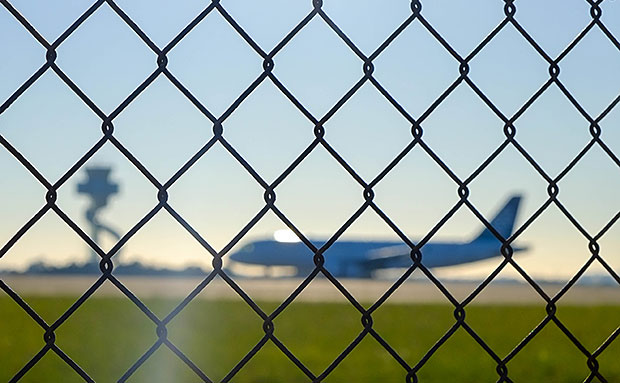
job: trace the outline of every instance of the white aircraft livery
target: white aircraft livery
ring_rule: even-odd
[[[338,240],[324,252],[325,266],[335,277],[369,278],[375,270],[389,268],[406,268],[412,265],[409,246],[402,242],[390,241],[356,241]],[[307,276],[315,267],[312,251],[292,233],[276,232],[275,239],[252,241],[230,256],[230,259],[239,263],[268,266],[295,266],[298,276]],[[421,248],[422,264],[429,268],[457,265],[500,256],[501,243],[488,228],[484,227],[482,231],[469,242],[455,243],[428,242]],[[514,225],[522,196],[517,195],[510,198],[494,217],[490,223],[501,236],[507,238],[513,233]],[[309,239],[317,248],[321,247],[327,240]],[[526,249],[512,246],[515,253]]]

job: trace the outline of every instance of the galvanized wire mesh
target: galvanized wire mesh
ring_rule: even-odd
[[[584,356],[590,372],[585,381],[606,380],[596,360],[620,334],[620,327],[595,349],[588,349],[556,316],[556,304],[593,263],[598,263],[620,284],[620,275],[601,257],[598,241],[620,218],[618,213],[597,233],[588,232],[560,201],[558,184],[593,147],[601,148],[617,167],[620,161],[602,139],[599,123],[620,101],[619,95],[597,116],[590,115],[563,84],[560,75],[562,60],[594,29],[599,29],[619,51],[620,43],[601,20],[601,0],[585,0],[590,7],[591,20],[568,46],[555,57],[550,56],[520,24],[516,15],[517,5],[514,0],[498,1],[497,7],[502,7],[505,17],[466,57],[461,56],[424,16],[421,0],[413,0],[410,5],[411,13],[371,55],[365,55],[324,10],[322,0],[312,0],[313,8],[271,51],[264,51],[227,11],[225,5],[214,0],[165,46],[160,48],[113,0],[98,0],[51,44],[35,28],[8,0],[0,2],[47,51],[43,65],[6,100],[0,106],[0,116],[46,72],[54,72],[101,120],[101,137],[95,145],[54,183],[45,178],[29,160],[0,133],[0,142],[46,189],[46,203],[0,250],[0,257],[4,256],[29,229],[46,214],[56,214],[100,256],[101,276],[54,323],[48,323],[1,279],[0,286],[44,331],[44,341],[40,351],[10,380],[17,383],[48,352],[55,353],[86,381],[93,382],[93,378],[57,345],[55,333],[106,281],[110,281],[156,325],[155,342],[118,380],[124,383],[159,347],[167,347],[203,381],[212,382],[210,378],[167,337],[167,325],[202,291],[218,276],[234,290],[263,321],[264,336],[230,371],[221,381],[229,382],[267,342],[271,342],[307,376],[309,381],[318,382],[327,377],[365,337],[374,338],[402,367],[404,381],[416,383],[418,372],[438,349],[461,327],[495,360],[498,382],[512,382],[507,364],[546,326],[556,326]],[[165,214],[164,209],[211,255],[213,270],[195,289],[164,318],[158,317],[114,275],[114,257],[128,240],[157,214]],[[58,47],[101,7],[110,7],[157,56],[157,68],[109,114],[104,113],[56,64]],[[105,144],[112,145],[137,168],[157,190],[158,204],[120,239],[110,251],[103,251],[56,203],[58,189],[80,170],[85,163]],[[114,135],[114,120],[159,77],[167,78],[212,124],[214,135],[169,179],[162,184]],[[168,203],[168,190],[204,155],[218,144],[236,159],[264,190],[264,206],[221,251],[217,251]],[[211,13],[219,13],[262,60],[263,71],[220,116],[216,116],[169,71],[167,54]],[[262,83],[270,81],[312,123],[315,138],[299,156],[271,183],[265,181],[226,138],[225,122],[246,98]],[[263,311],[223,268],[223,258],[271,210],[313,252],[315,268],[291,294],[272,312]],[[277,187],[319,146],[323,147],[363,189],[364,202],[323,246],[317,248],[276,205]],[[350,49],[361,62],[360,79],[322,116],[314,116],[273,72],[280,51],[314,18],[324,22]],[[359,335],[319,375],[311,371],[276,335],[274,321],[319,274],[333,284],[359,313],[361,322]],[[393,285],[369,308],[365,308],[325,266],[324,252],[367,210],[374,211],[411,250],[411,265]],[[411,125],[411,142],[377,176],[368,182],[325,139],[325,123],[366,83],[371,84]],[[459,200],[439,222],[418,242],[411,241],[375,202],[373,189],[415,147],[420,147],[453,181]],[[415,23],[420,24],[451,56],[460,74],[423,113],[415,117],[373,76],[374,62],[400,34]],[[469,87],[503,123],[504,141],[465,179],[458,177],[424,140],[424,122],[459,85]],[[461,301],[455,298],[424,264],[421,249],[459,209],[469,209],[501,242],[502,262],[471,294]],[[413,365],[406,361],[373,327],[373,314],[416,270],[421,271],[443,294],[454,307],[454,325]],[[510,145],[516,149],[547,184],[548,199],[508,238],[503,238],[470,201],[468,186]],[[467,307],[503,269],[513,267],[546,303],[546,317],[504,357],[499,355],[467,324],[466,315]],[[548,65],[548,80],[512,115],[505,115],[469,76],[471,61],[505,28],[514,28]],[[513,242],[551,205],[555,205],[587,240],[591,256],[558,293],[550,297],[513,258]],[[550,87],[557,87],[589,125],[591,139],[557,176],[551,177],[520,143],[517,135],[519,119]]]

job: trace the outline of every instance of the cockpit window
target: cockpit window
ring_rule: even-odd
[[[253,244],[249,244],[247,245],[246,245],[240,249],[240,252],[247,253],[253,252],[254,250],[254,246]]]

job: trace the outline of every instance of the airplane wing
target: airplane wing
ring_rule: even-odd
[[[389,267],[394,267],[397,263],[401,263],[405,256],[408,260],[411,248],[404,244],[400,245],[388,246],[371,250],[366,253],[366,259],[362,262],[364,266],[373,269]]]

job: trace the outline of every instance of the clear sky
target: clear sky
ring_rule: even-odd
[[[0,134],[19,150],[50,182],[54,182],[101,137],[101,121],[50,69],[0,116]],[[57,49],[57,65],[106,113],[110,113],[157,68],[156,56],[106,3]],[[162,75],[114,120],[115,136],[163,183],[212,136],[212,124]],[[263,190],[240,164],[218,143],[170,189],[170,203],[215,249],[222,249],[264,205]],[[262,59],[217,12],[212,12],[168,54],[168,69],[217,117],[262,73]],[[313,141],[313,126],[268,79],[224,122],[224,137],[268,183],[272,181]],[[321,118],[363,75],[362,62],[318,16],[274,57],[274,74],[316,118]],[[410,123],[368,82],[325,125],[325,138],[368,183],[411,141]],[[276,204],[305,235],[328,238],[363,204],[362,187],[320,146],[276,190]],[[374,76],[415,119],[459,76],[458,63],[416,20],[375,60]],[[376,203],[411,239],[422,238],[458,200],[456,183],[418,146],[375,187]],[[466,84],[461,84],[423,123],[424,141],[463,180],[504,140],[503,123]],[[470,62],[470,77],[506,116],[510,116],[549,79],[548,65],[510,24]],[[588,123],[554,84],[516,122],[516,138],[550,176],[554,178],[591,139]],[[620,52],[596,26],[560,63],[560,80],[591,116],[596,117],[620,94]],[[620,210],[620,168],[596,145],[560,183],[559,199],[591,234],[596,234]],[[516,241],[532,249],[516,259],[532,275],[567,278],[589,258],[586,240],[553,205]],[[547,183],[513,147],[508,147],[470,186],[470,201],[489,219],[509,196],[520,192],[524,197],[519,226],[547,199]],[[462,57],[468,55],[504,17],[502,1],[424,1],[422,14]],[[575,0],[516,0],[516,19],[553,59],[591,22],[588,2]],[[408,1],[324,1],[323,11],[369,56],[411,13]],[[165,212],[159,214],[125,245],[121,258],[167,265],[210,264],[210,256]],[[86,164],[113,166],[112,179],[120,184],[121,193],[113,198],[100,219],[124,233],[157,203],[156,190],[114,146],[107,144]],[[221,0],[222,5],[264,51],[269,51],[312,10],[311,1],[260,1]],[[44,203],[45,189],[3,147],[0,151],[0,243],[5,243]],[[59,263],[87,258],[86,245],[52,213],[46,215],[0,261],[0,267],[22,267],[35,260]],[[0,7],[0,105],[45,62],[45,50],[4,8]],[[202,1],[179,2],[120,0],[116,2],[159,47],[164,46],[207,5]],[[50,43],[91,5],[78,0],[54,2],[15,0],[13,4]],[[81,170],[60,189],[58,205],[85,230],[87,226],[83,213],[89,201],[75,189],[86,176]],[[463,208],[436,234],[435,240],[467,240],[481,229],[481,222]],[[369,210],[345,233],[346,238],[397,239],[391,229]],[[602,139],[612,150],[620,151],[620,107],[601,119]],[[600,241],[602,256],[612,265],[620,269],[620,227],[616,224]],[[602,20],[611,32],[620,35],[620,3],[612,0],[602,3]],[[438,271],[442,275],[487,275],[501,260],[495,259],[477,265]],[[271,212],[248,234],[247,239],[265,237],[285,226]],[[109,249],[113,240],[104,239],[101,245]]]

